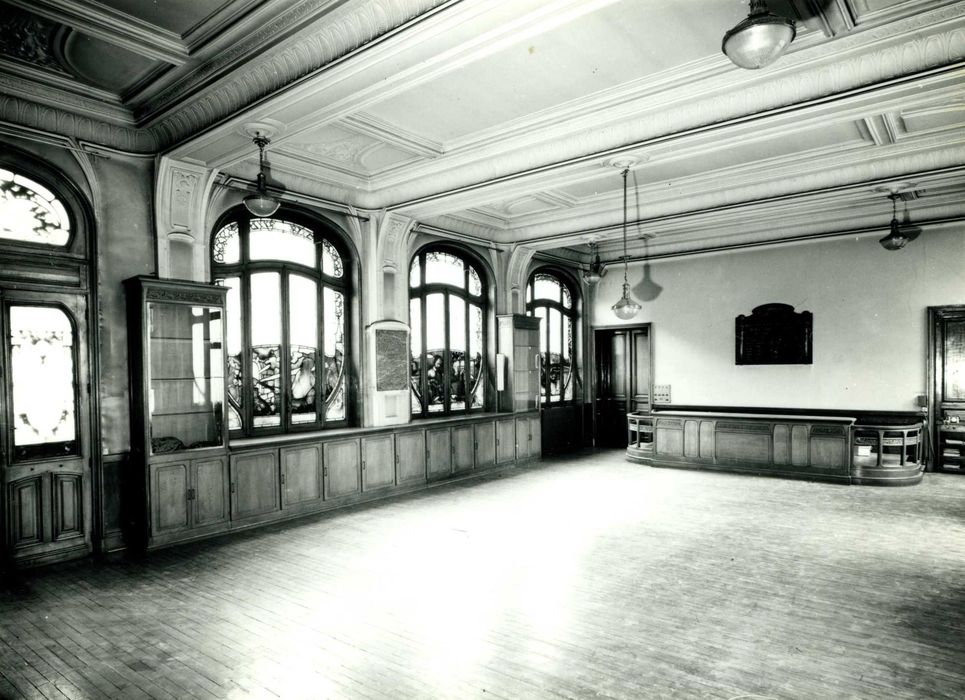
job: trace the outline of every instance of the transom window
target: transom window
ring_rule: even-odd
[[[572,293],[566,282],[550,270],[540,270],[532,275],[527,286],[527,314],[543,319],[540,325],[541,388],[542,402],[547,403],[570,401],[574,399],[574,325],[575,313]]]
[[[410,370],[412,414],[421,416],[482,410],[485,404],[486,300],[484,282],[475,263],[459,251],[445,248],[423,249],[413,260],[410,269],[410,309],[411,347]]]
[[[237,435],[271,433],[348,424],[351,383],[347,379],[349,282],[346,268],[347,258],[343,244],[329,228],[294,213],[273,218],[251,218],[242,211],[219,227],[212,240],[213,272],[216,283],[227,286],[228,428]]]
[[[70,238],[71,229],[70,220],[64,205],[48,188],[32,179],[6,169],[0,168],[0,239],[54,246],[65,246]]]

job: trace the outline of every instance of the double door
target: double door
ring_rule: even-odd
[[[90,550],[92,522],[91,442],[86,295],[39,292],[0,288],[0,480],[3,492],[0,510],[4,559],[19,565],[43,563],[87,554]]]
[[[648,324],[643,326],[594,329],[596,375],[595,380],[595,434],[597,447],[627,447],[627,412],[649,412],[651,405],[651,353],[650,328]]]

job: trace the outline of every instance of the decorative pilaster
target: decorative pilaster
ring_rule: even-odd
[[[158,274],[161,278],[183,279],[201,282],[207,281],[209,276],[209,258],[207,254],[209,234],[205,226],[205,208],[218,171],[189,163],[176,161],[164,156],[159,161],[155,192],[155,229],[157,238]]]

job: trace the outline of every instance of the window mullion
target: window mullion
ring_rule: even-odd
[[[427,304],[427,299],[423,291],[420,300],[421,323],[420,336],[420,386],[421,392],[422,416],[427,416],[428,412],[428,386],[427,339],[427,322],[426,318]]]
[[[326,357],[325,352],[326,324],[325,287],[320,280],[317,288],[318,300],[317,305],[319,322],[317,328],[317,347],[318,361],[316,365],[316,420],[320,417],[323,429],[326,425],[328,420],[327,410],[329,398],[328,394]],[[346,360],[343,355],[343,362]]]
[[[281,331],[279,359],[280,389],[280,398],[281,402],[280,413],[282,432],[288,432],[291,427],[291,385],[290,372],[291,356],[289,339],[290,329],[288,314],[289,304],[289,271],[286,267],[279,271],[279,282],[281,286],[280,295],[281,302],[279,312],[281,316]]]
[[[244,422],[243,433],[247,436],[253,432],[254,402],[254,394],[252,365],[250,283],[250,273],[244,271],[241,275],[240,293],[242,328],[242,355],[241,359],[242,375],[243,417]]]

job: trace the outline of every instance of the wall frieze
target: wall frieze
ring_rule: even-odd
[[[37,130],[62,135],[79,140],[115,148],[121,151],[136,153],[148,153],[158,151],[158,146],[150,132],[110,123],[62,109],[44,105],[9,94],[0,93],[0,120]]]

